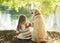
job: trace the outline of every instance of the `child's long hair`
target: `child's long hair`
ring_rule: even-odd
[[[21,25],[21,24],[26,22],[26,16],[24,15],[20,15],[17,27],[17,31],[18,30],[22,28]]]

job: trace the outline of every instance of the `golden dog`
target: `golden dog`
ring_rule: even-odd
[[[38,42],[46,41],[45,40],[46,33],[45,35],[46,31],[45,33],[45,27],[42,16],[39,11],[40,10],[34,9],[32,10],[31,11],[33,16],[32,17],[32,22],[31,20],[33,29],[32,34],[32,40]]]

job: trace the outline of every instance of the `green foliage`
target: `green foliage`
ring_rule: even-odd
[[[58,2],[57,0],[43,0],[40,5],[41,10],[42,14],[47,14],[52,13],[55,9]]]
[[[18,11],[18,12],[14,9],[16,8],[14,8],[10,10],[9,11],[10,15],[11,13],[11,17],[12,19],[16,19],[21,15],[19,14],[24,14],[25,15],[29,18],[31,16],[28,10],[27,9],[27,8],[22,7],[20,8],[19,6]]]
[[[0,11],[4,11],[8,9],[8,6],[4,6],[0,5]]]
[[[0,0],[0,5],[2,5],[4,1],[5,0]]]
[[[37,8],[40,9],[40,10],[42,14],[47,14],[52,13],[55,9],[56,6],[58,2],[58,0],[0,0],[0,5],[6,5],[10,8],[15,8],[16,11],[19,12],[18,8],[19,10],[19,7],[24,6],[25,7],[27,5],[25,4],[30,4],[34,3]],[[25,10],[26,10],[27,9],[25,9]],[[25,13],[26,13],[26,12],[25,11]]]

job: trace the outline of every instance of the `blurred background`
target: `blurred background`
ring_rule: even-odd
[[[44,16],[44,21],[46,26],[46,30],[50,30],[48,31],[53,30],[60,30],[60,0],[0,0],[0,30],[16,30],[18,21],[20,15],[22,14],[26,15],[26,16],[30,21],[31,13],[30,15],[30,10],[34,8],[38,8],[43,16]]]

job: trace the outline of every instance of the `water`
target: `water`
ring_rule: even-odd
[[[47,30],[51,30],[52,26],[53,28],[54,21],[53,23],[54,19],[54,15],[53,14],[49,15],[45,20],[47,21],[45,23]]]
[[[54,14],[50,14],[45,20],[46,30],[52,31],[54,30],[58,31],[56,30],[60,30],[60,20],[58,19],[60,19],[57,15],[53,13]]]
[[[10,19],[12,19],[10,14],[2,13],[0,10],[0,30],[16,30],[17,24],[17,20],[10,21],[12,20]]]
[[[10,29],[11,23],[11,19],[9,14],[7,14],[0,12],[0,27],[4,28],[4,31],[6,29],[7,31],[9,27]]]

